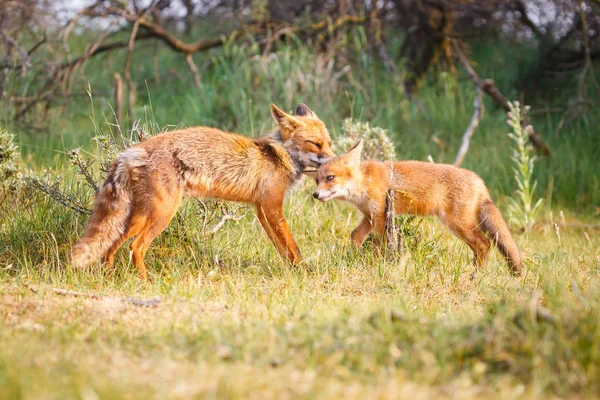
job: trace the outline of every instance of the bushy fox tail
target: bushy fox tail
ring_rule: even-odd
[[[488,199],[483,201],[480,207],[478,217],[481,228],[487,233],[500,252],[506,260],[513,274],[518,275],[521,273],[522,263],[521,255],[508,227],[499,210],[492,200]]]
[[[147,154],[144,149],[132,147],[126,150],[120,154],[110,167],[109,173],[103,186],[97,194],[91,217],[83,237],[72,249],[68,260],[72,266],[78,268],[84,268],[105,255],[113,244],[120,240],[122,236],[126,234],[133,205],[131,192],[132,188],[132,176],[137,168],[142,167],[147,164]]]

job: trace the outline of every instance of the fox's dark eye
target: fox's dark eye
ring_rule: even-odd
[[[332,175],[330,175],[325,178],[327,179],[325,180],[330,181],[334,179],[334,176]]]

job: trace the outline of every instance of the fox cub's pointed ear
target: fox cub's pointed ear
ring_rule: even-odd
[[[296,116],[309,117],[316,118],[316,114],[307,106],[303,103],[301,103],[297,106],[296,111]]]
[[[272,104],[270,105],[271,111],[273,118],[278,125],[282,136],[283,141],[288,140],[293,131],[299,127],[304,124],[293,116],[287,113],[280,109],[276,105]]]
[[[363,146],[363,140],[361,139],[349,150],[343,155],[349,165],[357,166],[360,165],[361,159],[361,154]]]

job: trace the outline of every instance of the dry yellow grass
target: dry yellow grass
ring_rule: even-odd
[[[98,270],[86,273],[69,271],[60,262],[69,244],[15,248],[0,275],[0,398],[180,398],[203,397],[248,398],[476,398],[597,397],[599,392],[600,351],[599,304],[600,239],[593,229],[558,229],[548,222],[527,237],[516,236],[528,266],[523,278],[512,278],[497,252],[472,281],[469,250],[432,219],[421,222],[421,240],[398,258],[377,258],[369,252],[350,249],[348,235],[358,216],[348,205],[313,203],[308,184],[291,195],[286,210],[307,262],[299,270],[283,265],[252,216],[230,225],[207,240],[192,241],[197,229],[192,220],[175,222],[160,239],[148,258],[153,283],[142,284],[124,252],[119,256],[116,273],[109,277]],[[22,216],[32,224],[58,218],[59,209],[49,204],[44,216]],[[39,231],[22,237],[23,242],[52,241],[50,234]],[[57,295],[54,287],[102,296],[93,298]],[[156,307],[140,307],[123,300],[161,298]],[[189,205],[182,212],[185,217],[193,206]],[[50,229],[60,229],[60,221]]]

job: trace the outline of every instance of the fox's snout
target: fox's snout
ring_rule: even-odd
[[[320,192],[316,191],[311,195],[316,199],[319,199],[319,193]]]
[[[319,154],[317,163],[318,161],[319,166],[323,164],[332,158],[333,157],[327,157]]]
[[[335,157],[335,154],[331,152],[331,154],[320,154],[310,157],[310,159],[317,167],[320,166]]]

